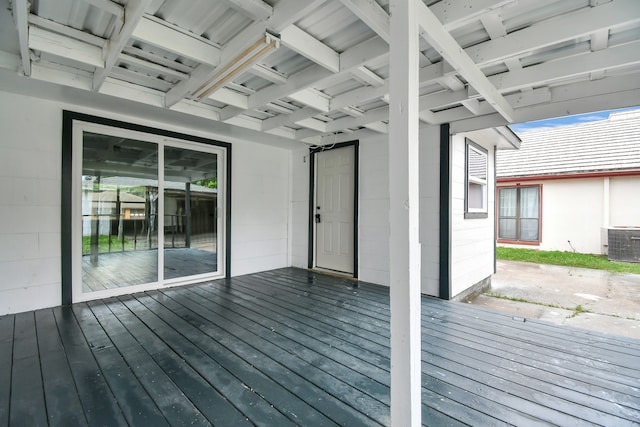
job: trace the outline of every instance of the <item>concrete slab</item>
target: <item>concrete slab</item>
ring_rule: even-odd
[[[492,278],[491,290],[477,297],[469,303],[526,318],[533,318],[571,326],[640,339],[640,275],[611,273],[606,271],[509,261],[497,261],[497,272]]]

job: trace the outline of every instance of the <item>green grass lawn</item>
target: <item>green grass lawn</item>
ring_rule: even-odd
[[[111,238],[111,252],[117,252],[122,251],[122,241],[115,236],[99,235],[98,253],[105,253],[109,252],[109,238]],[[82,251],[83,255],[91,254],[91,249],[90,245],[91,241],[91,236],[83,236],[82,247]],[[133,250],[133,242],[126,238],[125,239],[125,250]]]
[[[496,255],[498,259],[528,262],[543,264],[549,264],[565,266],[605,270],[612,272],[640,274],[640,263],[626,263],[609,261],[607,257],[603,255],[592,255],[569,252],[553,251],[541,251],[537,250],[496,247]]]

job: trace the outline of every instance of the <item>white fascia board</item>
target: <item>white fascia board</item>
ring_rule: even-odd
[[[390,20],[389,16],[376,1],[368,0],[340,0],[341,3],[361,20],[370,28],[384,40],[388,43],[390,42]]]
[[[419,24],[422,30],[422,37],[426,39],[478,92],[482,94],[487,101],[502,115],[510,122],[513,120],[513,109],[505,99],[489,81],[480,69],[442,25],[428,7],[419,1],[417,11],[419,15]]]
[[[291,25],[280,32],[280,37],[281,43],[285,46],[301,55],[318,64],[335,73],[340,71],[340,55],[328,46],[315,38],[295,25]]]
[[[45,52],[60,57],[66,58],[98,68],[104,68],[104,63],[102,56],[102,50],[100,47],[59,34],[55,33],[33,26],[29,27],[29,48]]]
[[[533,25],[500,38],[467,48],[465,51],[472,60],[479,64],[488,64],[502,61],[508,57],[518,55],[533,50],[559,43],[566,40],[582,37],[613,26],[620,26],[640,21],[640,3],[636,0],[617,0],[592,8],[584,8],[572,13],[568,13]]]
[[[93,81],[93,90],[97,92],[114,66],[124,46],[128,43],[130,38],[141,19],[147,7],[151,2],[151,0],[130,0],[125,7],[124,23],[120,30],[114,33],[107,44],[103,47],[104,68],[95,71]]]
[[[19,49],[21,58],[22,70],[25,76],[31,76],[31,60],[29,48],[30,41],[28,20],[29,8],[27,0],[13,0],[13,13],[18,34]]]
[[[143,16],[136,27],[132,34],[133,38],[143,41],[157,47],[188,58],[201,63],[214,67],[218,66],[220,62],[220,48],[207,40],[203,38],[188,35],[173,28],[171,24],[165,23],[154,17],[147,16]]]

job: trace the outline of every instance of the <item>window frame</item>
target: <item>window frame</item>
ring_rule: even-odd
[[[543,188],[542,184],[523,185],[518,184],[514,185],[505,185],[496,187],[496,202],[495,206],[496,210],[496,237],[497,243],[538,246],[542,243],[542,228],[543,220],[542,216],[543,196]],[[538,240],[520,240],[520,220],[522,219],[520,215],[520,190],[523,188],[538,188]],[[500,238],[500,219],[504,217],[500,217],[500,190],[516,189],[516,239],[506,239]]]
[[[477,144],[465,137],[465,168],[464,191],[464,219],[484,219],[488,218],[488,209],[489,169],[489,154],[488,150]],[[480,184],[484,186],[482,195],[483,199],[483,208],[469,208],[469,183],[476,181],[470,179],[469,160],[469,151],[472,150],[485,157],[485,181],[478,180]]]

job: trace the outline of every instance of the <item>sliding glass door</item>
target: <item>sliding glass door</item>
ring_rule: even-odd
[[[80,301],[157,288],[169,285],[190,283],[224,275],[224,191],[219,191],[225,181],[225,149],[218,147],[141,132],[82,122],[74,127],[74,166],[73,227],[75,235],[72,240],[73,262],[73,301]]]

